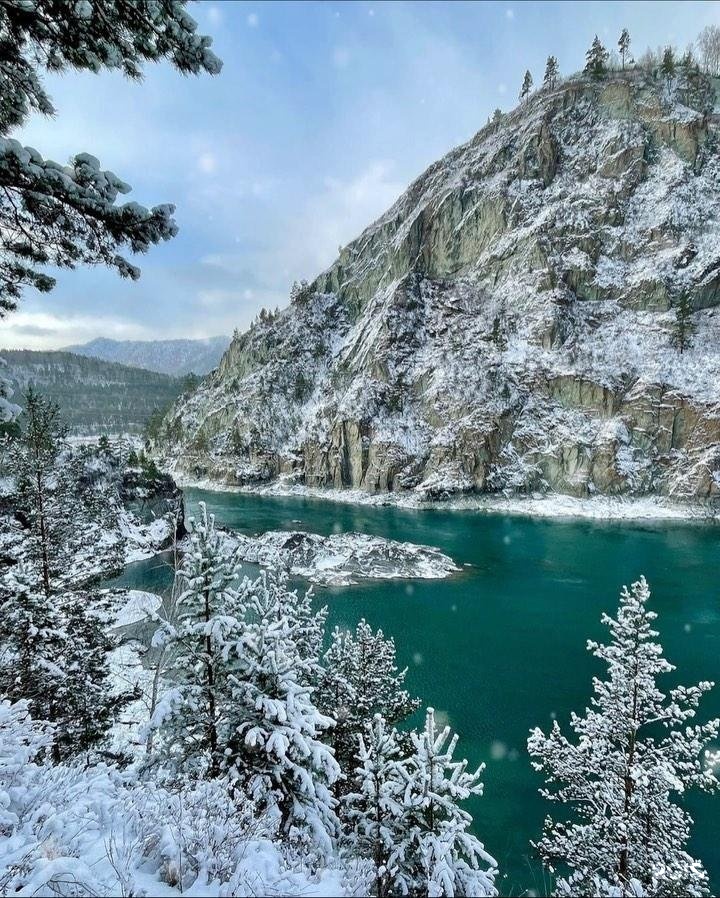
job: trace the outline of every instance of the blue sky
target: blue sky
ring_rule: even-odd
[[[129,83],[117,74],[70,74],[46,79],[59,114],[53,121],[37,116],[16,137],[60,162],[81,151],[91,152],[135,188],[129,198],[147,204],[175,202],[180,232],[176,239],[136,259],[144,274],[136,284],[100,268],[60,273],[57,289],[45,297],[28,290],[17,312],[0,323],[0,347],[54,348],[100,335],[132,339],[211,335],[245,328],[262,306],[285,305],[293,279],[312,278],[333,261],[338,247],[359,234],[429,164],[479,130],[495,107],[513,108],[526,67],[539,83],[548,53],[557,55],[563,74],[579,69],[595,32],[613,47],[622,27],[629,27],[635,52],[670,42],[684,49],[706,23],[720,22],[719,2],[342,2],[224,2],[190,3],[190,10],[225,64],[219,77],[184,78],[167,65],[148,67],[143,84]]]

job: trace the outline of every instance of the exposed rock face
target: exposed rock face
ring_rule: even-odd
[[[261,321],[232,342],[218,371],[168,416],[166,450],[180,471],[240,484],[291,475],[307,485],[380,491],[413,490],[434,497],[457,492],[554,491],[571,494],[661,494],[685,499],[720,496],[720,301],[720,164],[717,127],[706,102],[679,82],[672,85],[632,72],[597,83],[577,78],[534,98],[429,168],[384,215],[343,250],[336,262],[274,319]],[[682,355],[674,346],[675,306],[683,293],[690,298],[696,334]]]

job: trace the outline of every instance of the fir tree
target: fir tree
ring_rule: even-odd
[[[671,46],[668,46],[664,49],[661,66],[661,72],[668,82],[674,77],[676,70],[676,66],[674,52]]]
[[[625,69],[626,61],[629,56],[629,52],[631,41],[629,33],[627,28],[623,28],[618,43],[622,64],[623,72]]]
[[[609,56],[608,52],[600,41],[597,35],[596,35],[589,50],[586,52],[586,63],[584,71],[594,79],[601,79],[607,72],[607,63]]]
[[[551,55],[547,59],[544,77],[544,85],[551,89],[555,88],[559,74],[559,67],[557,59],[555,56]]]
[[[527,99],[531,90],[533,83],[533,79],[531,74],[529,70],[526,70],[521,89],[519,96],[521,100]]]
[[[687,291],[682,291],[675,306],[675,319],[672,337],[673,344],[681,354],[692,345],[692,338],[695,330],[692,315],[693,311],[689,295]]]
[[[503,116],[502,110],[500,108],[496,108],[493,113],[492,120],[491,120],[493,125],[498,126],[502,120]]]
[[[580,895],[608,894],[662,896],[701,895],[707,892],[707,876],[700,862],[686,852],[692,818],[673,798],[696,786],[712,792],[719,784],[712,769],[717,759],[702,756],[706,746],[718,737],[719,720],[703,725],[691,724],[702,696],[713,685],[707,681],[690,688],[678,687],[665,694],[657,685],[657,677],[675,669],[663,657],[652,623],[657,616],[646,608],[650,593],[644,577],[629,589],[623,588],[617,620],[604,615],[603,622],[610,630],[609,644],[588,643],[588,650],[608,665],[607,679],[594,681],[595,695],[583,718],[573,714],[570,726],[577,736],[577,743],[567,740],[556,721],[547,737],[539,728],[533,731],[527,744],[535,769],[545,774],[547,787],[540,791],[546,799],[570,805],[575,817],[569,822],[546,819],[544,835],[536,847],[549,870],[570,871],[558,882],[557,894]]]
[[[411,715],[419,706],[419,700],[411,697],[405,687],[406,669],[398,670],[394,639],[386,639],[382,630],[375,631],[362,619],[358,624],[354,633],[336,628],[332,635],[332,642],[323,657],[323,667],[317,695],[318,705],[325,714],[334,718],[336,723],[331,733],[331,743],[342,770],[347,771],[353,767],[358,747],[358,739],[376,714],[381,714],[389,724],[396,724]]]
[[[61,167],[9,137],[34,111],[50,116],[56,112],[41,80],[45,69],[51,71],[116,69],[139,81],[144,62],[168,59],[181,73],[219,72],[221,65],[210,49],[211,39],[196,33],[196,24],[180,2],[105,0],[101,5],[73,0],[47,0],[43,2],[0,4],[0,32],[3,36],[3,64],[0,73],[0,182],[4,185],[0,202],[0,314],[13,309],[25,285],[45,292],[53,288],[55,279],[40,269],[46,266],[73,268],[82,263],[109,265],[126,277],[138,278],[140,271],[119,253],[125,247],[139,253],[177,233],[170,204],[147,209],[134,202],[116,206],[117,197],[131,188],[110,171],[103,171],[97,159],[83,152]]]

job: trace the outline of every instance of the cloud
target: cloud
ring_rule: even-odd
[[[85,342],[99,336],[103,336],[118,339],[143,339],[149,336],[148,329],[143,325],[132,321],[106,316],[89,316],[65,315],[61,316],[47,312],[30,312],[20,311],[13,314],[3,323],[2,348],[51,349],[61,348],[71,343]]]
[[[255,13],[249,13],[246,20],[249,27],[254,28],[258,26],[259,22],[259,16]]]

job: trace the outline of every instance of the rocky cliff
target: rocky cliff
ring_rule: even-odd
[[[376,491],[411,490],[428,497],[459,493],[555,491],[570,494],[656,494],[682,498],[720,497],[720,236],[720,162],[714,92],[710,82],[667,81],[635,70],[595,82],[580,76],[540,92],[425,171],[386,213],[343,250],[335,263],[280,312],[233,339],[218,370],[166,418],[164,450],[182,473],[240,484],[290,477],[308,485]],[[694,332],[689,348],[677,349],[677,306],[684,303]]]

